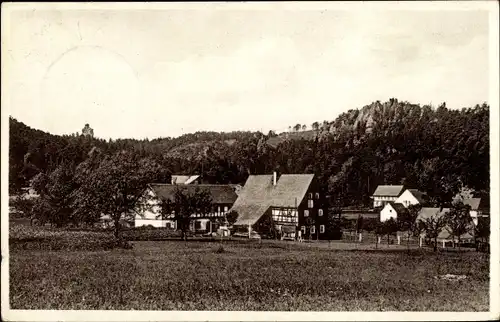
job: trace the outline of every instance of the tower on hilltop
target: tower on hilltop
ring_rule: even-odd
[[[88,137],[86,136],[90,137],[93,137],[94,135],[93,129],[91,128],[90,127],[88,123],[84,125],[86,126],[82,129],[82,135]]]

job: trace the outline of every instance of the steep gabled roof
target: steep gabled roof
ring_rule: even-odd
[[[431,217],[436,215],[440,217],[441,216],[442,216],[450,210],[449,208],[443,208],[441,211],[439,207],[422,207],[417,217],[417,220],[424,220]]]
[[[420,204],[424,204],[427,202],[428,198],[426,193],[422,192],[417,189],[407,189],[417,200]]]
[[[285,174],[280,177],[275,187],[272,183],[273,175],[260,175],[250,176],[244,186],[241,190],[238,198],[231,210],[237,211],[239,215],[235,225],[254,225],[270,207],[288,207],[292,208],[297,207],[301,203],[305,196],[314,177],[314,174]]]
[[[312,181],[315,176],[312,174],[284,174],[280,176],[280,177],[275,188],[272,193],[272,201],[271,205],[277,207],[297,207],[301,202],[305,196]]]
[[[391,203],[387,203],[391,205],[394,210],[398,213],[402,213],[407,211],[407,208],[403,205],[399,203],[389,202]]]
[[[373,196],[389,196],[398,197],[401,193],[403,190],[403,185],[379,185],[373,194]]]
[[[260,218],[267,210],[270,206],[271,202],[270,195],[273,187],[272,183],[273,177],[272,175],[250,175],[245,184],[240,191],[237,199],[230,211],[235,211],[239,214],[235,225],[251,225],[258,221]]]
[[[168,199],[173,200],[175,192],[177,188],[189,191],[191,194],[198,189],[203,190],[207,190],[210,192],[212,199],[212,203],[217,204],[231,204],[236,201],[237,197],[234,187],[230,185],[215,185],[209,184],[187,185],[165,184],[151,184],[149,185],[157,197],[164,199]]]

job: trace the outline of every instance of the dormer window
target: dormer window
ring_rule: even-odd
[[[320,198],[320,194],[319,193],[315,193],[315,199],[319,199]]]

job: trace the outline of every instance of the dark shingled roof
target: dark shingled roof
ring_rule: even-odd
[[[238,218],[235,225],[254,225],[260,218],[271,206],[280,207],[295,207],[299,205],[305,196],[314,176],[313,174],[285,174],[280,176],[275,187],[272,183],[273,175],[251,175],[241,190],[237,200],[231,209],[238,212]]]
[[[389,202],[389,203],[397,213],[402,213],[407,211],[407,208],[403,206],[405,205],[399,203]]]
[[[207,190],[210,192],[212,199],[212,203],[217,204],[232,204],[237,200],[237,195],[235,191],[235,187],[232,185],[216,185],[208,184],[186,185],[164,184],[149,184],[150,188],[152,189],[156,196],[160,198],[173,200],[176,188],[186,190],[192,193],[197,189],[203,190]]]
[[[403,190],[403,185],[379,185],[373,194],[373,196],[389,196],[398,197],[401,193]]]
[[[427,202],[428,198],[427,194],[418,190],[419,189],[406,189],[410,191],[413,196],[417,199],[420,204],[424,204]]]

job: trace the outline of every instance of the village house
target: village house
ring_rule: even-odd
[[[396,201],[403,191],[403,185],[379,185],[371,197],[373,200],[373,208],[384,207],[387,203]]]
[[[187,189],[191,194],[197,189],[209,191],[212,199],[212,211],[207,214],[192,214],[191,226],[191,230],[199,233],[210,232],[214,231],[214,222],[218,219],[223,218],[228,211],[233,205],[237,197],[235,190],[237,185],[223,185],[201,184],[192,185],[188,184],[186,185],[181,185],[181,189]],[[162,218],[160,211],[159,199],[174,201],[175,192],[179,185],[171,184],[149,184],[145,192],[146,199],[144,198],[149,206],[146,209],[138,211],[135,217],[135,227],[147,226],[160,227],[165,227],[173,229],[177,229],[177,225],[174,219],[174,213]]]
[[[426,193],[422,192],[417,189],[406,189],[395,201],[395,203],[401,204],[405,207],[407,208],[411,205],[420,205],[424,206],[427,205],[428,201],[428,197]]]
[[[383,222],[388,220],[392,217],[395,221],[399,217],[397,216],[402,214],[403,213],[408,211],[406,207],[403,204],[394,202],[388,202],[381,211],[380,214],[380,221]]]
[[[234,226],[247,231],[250,237],[252,232],[263,233],[259,224],[267,218],[271,219],[272,224],[281,235],[296,239],[300,231],[301,237],[315,239],[325,239],[326,208],[325,197],[319,191],[317,183],[313,174],[283,174],[278,178],[276,172],[273,175],[250,175],[240,192],[238,198],[230,211],[236,211],[238,216]]]
[[[468,205],[471,207],[470,214],[473,221],[474,225],[478,225],[479,218],[483,217],[484,218],[488,217],[489,215],[489,198],[484,197],[482,198],[470,198],[462,200],[462,201],[464,205]]]
[[[426,194],[416,189],[406,189],[394,202],[390,201],[391,202],[386,203],[380,212],[380,221],[382,222],[387,220],[391,218],[397,220],[398,216],[408,210],[406,209],[412,205],[417,205],[426,206],[428,202],[427,201],[428,199]]]

